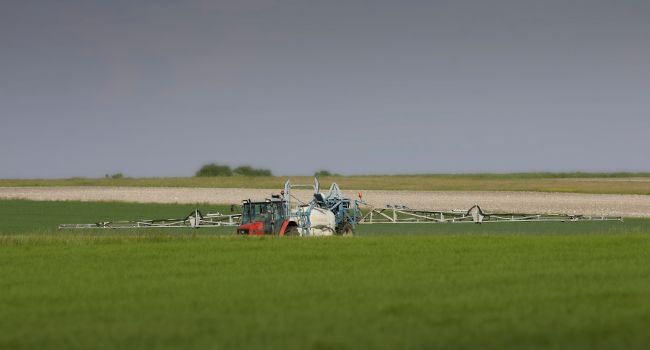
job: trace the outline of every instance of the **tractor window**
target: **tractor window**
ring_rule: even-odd
[[[274,217],[274,221],[282,221],[285,214],[284,209],[284,203],[270,202],[265,202],[263,203],[244,203],[243,207],[243,211],[241,221],[242,225],[243,224],[260,221],[266,221],[271,218],[270,214],[272,213]]]
[[[265,204],[263,203],[245,203],[243,207],[243,211],[242,216],[241,223],[245,224],[251,222],[258,221],[261,213],[263,213]]]
[[[251,206],[247,203],[246,202],[243,206],[241,221],[242,224],[246,224],[251,222]]]
[[[250,213],[251,217],[251,221],[255,221],[255,218],[258,216],[259,212],[259,204],[252,204],[251,207]]]
[[[268,204],[266,203],[256,203],[254,206],[254,211],[252,217],[254,221],[264,221],[268,211]]]
[[[273,202],[274,220],[275,222],[279,222],[281,223],[284,219],[285,213],[285,209],[284,202],[275,202],[274,204]]]

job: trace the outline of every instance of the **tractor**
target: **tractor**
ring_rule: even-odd
[[[258,201],[245,200],[242,205],[242,213],[240,224],[237,229],[237,234],[250,235],[303,236],[353,235],[354,226],[360,217],[357,201],[352,201],[342,195],[337,184],[333,183],[327,196],[320,193],[318,180],[314,178],[314,185],[292,185],[289,180],[285,184],[285,188],[280,195],[274,195],[269,199]],[[307,203],[301,201],[291,195],[291,189],[312,186],[314,190],[313,199]],[[292,205],[292,201],[297,201],[296,205]]]

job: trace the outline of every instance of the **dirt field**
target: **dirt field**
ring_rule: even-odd
[[[424,175],[349,176],[320,178],[322,188],[328,188],[333,181],[344,189],[359,189],[383,191],[519,191],[602,194],[627,194],[650,195],[650,173],[605,173],[599,174],[589,173],[522,173],[518,174],[466,174],[446,175],[442,174]],[[231,177],[188,177],[166,178],[78,178],[56,179],[0,179],[0,187],[157,187],[190,188],[246,188],[265,189],[282,187],[287,178],[283,176],[270,177],[229,176]],[[313,178],[306,176],[291,177],[292,184],[313,184]]]
[[[440,191],[363,191],[363,198],[369,205],[382,207],[388,204],[403,204],[412,208],[445,210],[452,209],[466,209],[475,204],[479,204],[487,212],[510,212],[555,213],[636,217],[650,217],[650,195],[620,195],[522,192]],[[268,189],[171,188],[126,187],[0,187],[0,199],[60,200],[101,201],[117,201],[155,203],[186,203],[239,204],[243,198],[263,199],[279,191]],[[311,196],[310,191],[295,191],[296,195],[303,200],[308,200]],[[343,191],[351,197],[357,197],[357,191]]]

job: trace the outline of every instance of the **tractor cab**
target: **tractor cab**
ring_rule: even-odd
[[[240,224],[237,230],[237,234],[251,235],[278,234],[283,224],[286,220],[287,210],[286,202],[277,196],[271,198],[260,202],[254,202],[249,199],[242,202],[242,214]]]

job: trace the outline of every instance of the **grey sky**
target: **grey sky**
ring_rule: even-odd
[[[119,171],[131,176],[190,176],[201,164],[212,161],[268,167],[278,174],[308,174],[320,168],[349,174],[370,173],[571,170],[596,171],[650,171],[650,1],[596,0],[303,1],[100,1],[4,0],[0,6],[0,177],[45,177],[98,176]]]

